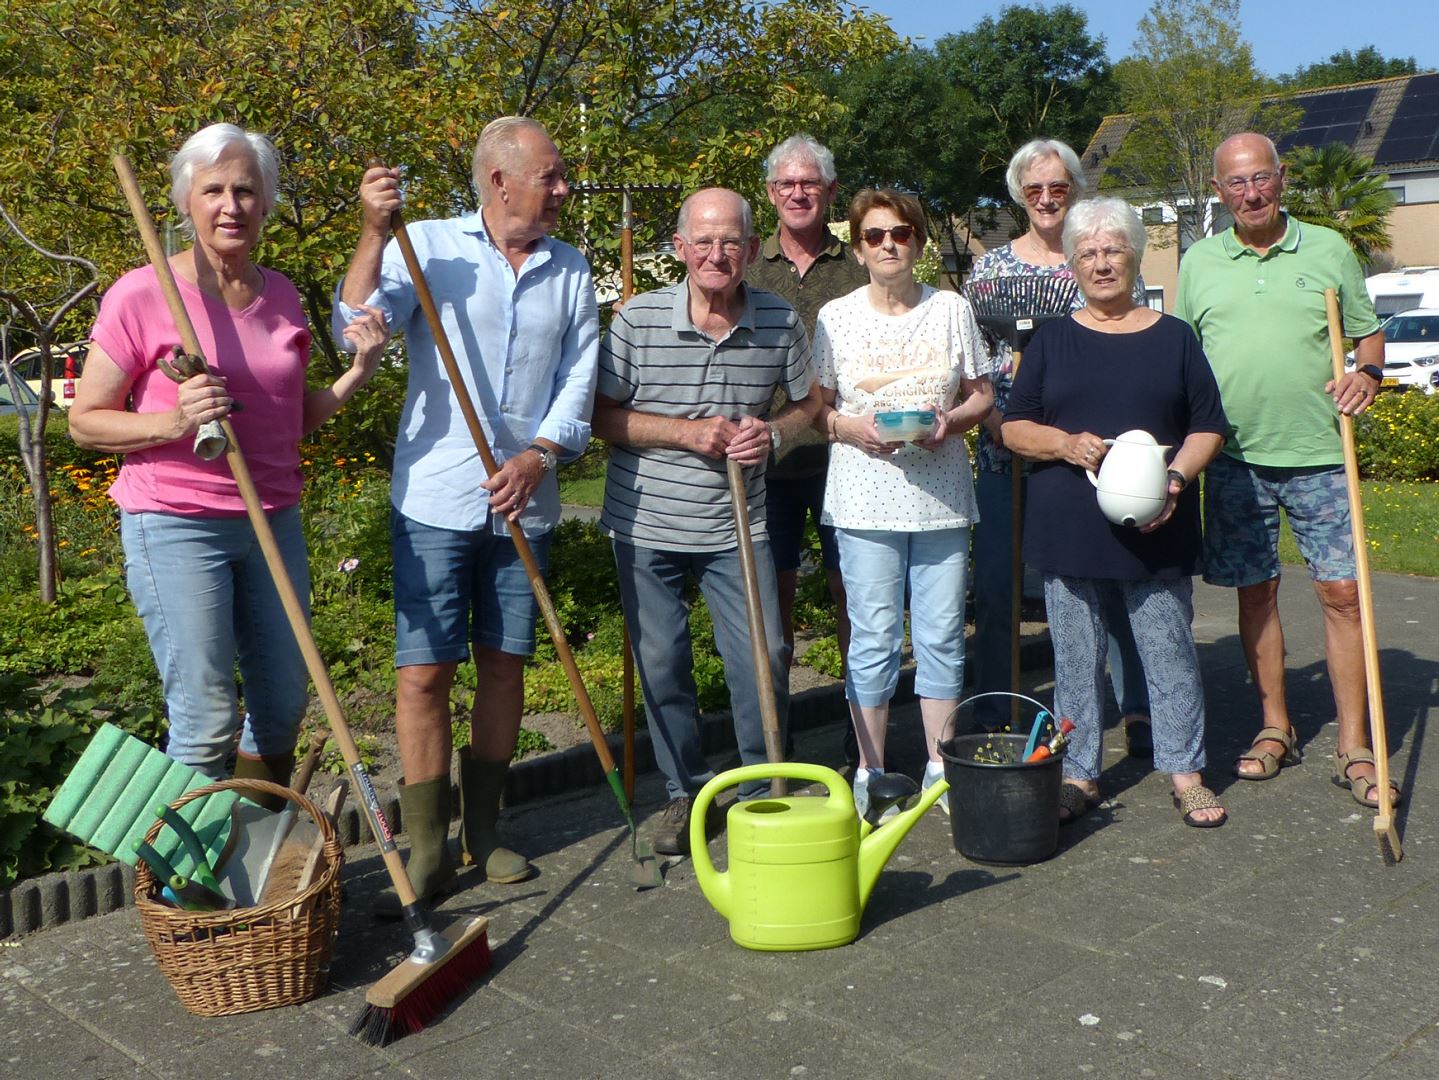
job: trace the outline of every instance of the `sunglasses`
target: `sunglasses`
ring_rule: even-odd
[[[879,247],[884,241],[886,235],[890,236],[897,245],[903,245],[908,243],[914,235],[916,228],[906,223],[885,228],[876,227],[865,229],[860,233],[864,241],[869,247]]]
[[[1063,201],[1067,199],[1071,190],[1071,184],[1063,182],[1045,184],[1035,183],[1026,185],[1021,189],[1027,203],[1036,203],[1047,194],[1049,198],[1055,201]]]

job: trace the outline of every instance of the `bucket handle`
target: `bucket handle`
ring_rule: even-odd
[[[1043,713],[1055,715],[1054,710],[1035,699],[1026,695],[1014,693],[1007,691],[990,691],[972,695],[960,701],[952,711],[944,726],[945,738],[960,734],[955,723],[956,718],[964,707],[982,698],[1001,696],[1009,698],[1015,698],[1033,705]],[[972,731],[965,734],[973,734]]]

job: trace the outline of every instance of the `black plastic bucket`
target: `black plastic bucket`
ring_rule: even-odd
[[[1057,851],[1063,752],[1036,763],[1022,762],[1027,737],[1020,734],[979,734],[957,736],[938,743],[949,791],[950,816],[954,847],[965,857],[976,862],[1001,865],[1033,864],[1049,858]],[[975,754],[988,746],[984,756],[1014,762],[1010,764],[995,764],[975,760]]]

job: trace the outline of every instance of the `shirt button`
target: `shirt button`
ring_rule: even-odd
[[[514,369],[511,367],[505,367],[505,374],[512,374]]]
[[[517,337],[517,328],[511,328],[510,334],[510,338],[513,339]]]
[[[501,406],[500,411],[503,413],[510,413],[510,407],[506,404]]]

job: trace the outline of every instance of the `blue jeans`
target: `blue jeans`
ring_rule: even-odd
[[[743,765],[767,762],[738,549],[698,553],[649,549],[617,541],[613,544],[622,606],[631,638],[657,764],[665,776],[669,797],[692,796],[715,774],[706,761],[701,741],[685,589],[690,578],[697,580],[707,604],[728,687],[736,740]],[[772,555],[767,541],[754,543],[754,559],[782,741],[788,712],[788,678],[782,654],[783,644]],[[740,785],[741,799],[767,794],[770,786],[764,780]]]
[[[932,699],[957,699],[962,692],[964,655],[964,601],[968,563],[969,531],[968,527],[920,532],[837,529],[841,563],[852,627],[846,676],[846,698],[864,707],[884,706],[892,697],[897,683],[904,633],[905,592],[909,586],[911,635],[917,665],[915,695]]]
[[[1010,474],[980,469],[977,474],[975,491],[981,520],[973,529],[973,584],[976,629],[973,656],[975,694],[1010,690],[1011,605],[1012,601],[1012,491]],[[1109,633],[1108,652],[1112,687],[1122,715],[1150,712],[1144,673],[1122,604],[1107,596],[1102,598]],[[974,703],[975,722],[984,727],[999,728],[1009,724],[1011,712],[1010,699],[990,696]]]
[[[168,755],[213,777],[221,777],[238,726],[241,730],[240,751],[255,757],[291,752],[308,699],[306,667],[248,518],[191,517],[153,512],[120,513],[128,585],[162,679],[169,724]],[[289,576],[308,614],[310,584],[306,549],[298,506],[270,513],[270,521]],[[234,671],[238,661],[246,710],[242,723],[238,716]]]
[[[1102,770],[1102,684],[1108,611],[1117,607],[1127,615],[1148,680],[1155,769],[1169,773],[1199,772],[1205,765],[1204,731],[1205,705],[1192,630],[1192,581],[1188,578],[1166,581],[1122,581],[1045,575],[1045,600],[1055,655],[1055,711],[1077,724],[1064,763],[1064,775],[1085,781],[1096,780]]]

